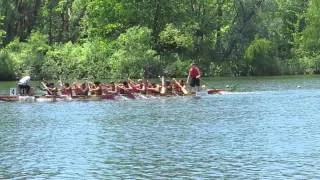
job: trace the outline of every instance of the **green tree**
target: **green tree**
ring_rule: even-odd
[[[41,69],[44,77],[49,78],[60,79],[58,78],[67,79],[72,79],[76,78],[79,79],[83,78],[88,77],[88,68],[87,63],[88,57],[90,53],[90,48],[85,44],[81,45],[77,44],[73,44],[71,41],[67,43],[62,45],[57,45],[51,50],[47,52],[46,58],[44,63]]]
[[[49,43],[51,44],[56,42],[61,43],[61,42],[66,43],[70,41],[75,42],[80,39],[82,33],[80,32],[82,19],[83,19],[87,10],[88,2],[84,0],[66,0],[62,1],[54,0],[46,0],[41,8],[40,26],[43,33],[47,34],[49,39]]]
[[[272,42],[266,39],[256,37],[255,39],[246,50],[245,55],[245,59],[247,62],[249,66],[249,72],[253,75],[275,75],[279,73],[278,70],[278,65],[276,59],[276,52],[272,43]]]
[[[5,38],[6,33],[3,22],[4,18],[3,15],[2,17],[0,13],[0,49],[2,47],[4,42],[3,43],[4,40],[4,36]]]
[[[320,30],[320,20],[319,22],[320,15],[318,9],[319,11],[320,5],[320,1],[316,0],[310,0],[310,4],[306,15],[307,22],[307,26],[303,32],[302,33],[302,40],[301,42],[302,48],[313,53],[319,53],[320,47],[320,40],[319,42],[320,36],[319,32]]]
[[[117,77],[140,77],[144,75],[144,68],[146,64],[151,63],[156,60],[155,55],[156,57],[156,52],[151,49],[151,30],[145,27],[135,27],[128,29],[126,33],[120,35],[116,42],[115,47],[116,51],[113,53],[108,62],[112,70],[113,75]]]
[[[3,56],[6,62],[12,66],[12,70],[15,77],[19,77],[26,74],[31,75],[36,79],[41,73],[40,69],[41,69],[44,57],[49,48],[50,48],[47,43],[47,37],[38,32],[33,32],[26,42],[22,42],[17,39],[9,43],[2,51]]]
[[[160,75],[175,76],[182,76],[186,73],[182,70],[192,61],[196,61],[200,66],[206,75],[223,75],[227,74],[242,75],[248,75],[248,63],[252,68],[252,75],[277,74],[281,65],[281,72],[290,74],[310,72],[318,72],[319,38],[319,16],[318,9],[320,3],[316,0],[203,0],[104,0],[20,0],[10,1],[1,0],[0,5],[0,43],[2,63],[2,73],[7,68],[11,78],[20,74],[27,70],[39,77],[43,75],[56,78],[62,74],[67,77],[80,77],[101,78],[115,76],[144,76],[148,77]],[[251,57],[249,52],[263,47],[268,49],[269,45],[273,55],[267,59],[260,52]],[[263,69],[260,64],[268,66],[268,71]],[[267,46],[262,39],[271,43]],[[265,58],[262,61],[260,55]]]

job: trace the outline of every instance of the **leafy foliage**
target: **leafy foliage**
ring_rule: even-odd
[[[263,75],[267,74],[270,75],[274,75],[278,73],[277,70],[277,65],[274,47],[273,48],[272,42],[266,39],[256,38],[247,49],[245,53],[245,58],[250,68],[250,73],[253,75]]]
[[[117,50],[113,53],[110,59],[109,63],[112,69],[112,73],[120,77],[140,77],[144,75],[144,65],[150,62],[154,61],[156,53],[155,51],[151,49],[151,43],[150,45],[151,37],[151,30],[145,27],[135,27],[128,29],[126,33],[120,35],[116,42],[115,46]]]
[[[319,32],[320,28],[320,20],[319,22],[320,17],[319,10],[320,6],[320,2],[316,0],[311,0],[310,2],[310,6],[306,15],[307,17],[307,23],[308,25],[302,33],[303,37],[302,42],[302,47],[303,49],[311,51],[313,53],[319,53],[320,47],[320,36]]]
[[[5,47],[7,48],[2,49],[2,56],[7,65],[10,65],[10,69],[12,70],[11,74],[15,77],[19,77],[27,74],[32,75],[36,77],[40,75],[40,70],[43,64],[43,61],[46,53],[50,47],[47,45],[47,37],[38,32],[33,32],[26,42],[20,42],[17,38]]]
[[[155,77],[159,75],[174,76],[185,76],[188,65],[192,62],[197,62],[203,71],[204,75],[212,76],[235,75],[265,75],[319,73],[320,31],[319,15],[318,11],[320,4],[318,0],[297,0],[293,1],[283,0],[172,0],[168,1],[140,0],[29,0],[25,1],[0,1],[0,79],[14,79],[24,74],[30,74],[35,78],[85,78],[97,79],[131,77]]]

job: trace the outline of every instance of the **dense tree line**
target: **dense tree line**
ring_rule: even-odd
[[[320,6],[320,0],[297,0],[293,1],[283,0],[89,0],[0,0],[0,79],[5,80],[17,78],[25,74],[30,74],[35,78],[82,78],[87,77],[96,79],[134,77],[155,77],[159,75],[183,77],[186,73],[188,65],[192,62],[197,62],[206,76],[221,76],[270,75],[320,73],[320,14],[318,10]]]

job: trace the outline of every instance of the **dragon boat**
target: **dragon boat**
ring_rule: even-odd
[[[0,101],[7,102],[50,102],[69,101],[91,101],[110,100],[117,100],[118,97],[120,97],[128,99],[135,99],[135,96],[128,94],[117,95],[115,94],[106,94],[108,95],[94,96],[95,95],[89,96],[67,96],[59,95],[55,96],[51,95],[33,96],[18,96],[20,95],[14,96],[0,96]]]
[[[184,95],[173,95],[169,94],[161,95],[148,95],[146,96],[139,93],[133,93],[117,94],[119,93],[111,94],[107,94],[99,96],[94,95],[90,96],[78,96],[80,95],[75,96],[53,95],[28,96],[11,95],[4,95],[0,96],[0,101],[5,102],[49,102],[70,101],[96,101],[109,100],[130,99],[139,99],[139,97],[144,97],[144,99],[151,97],[157,97],[188,96],[200,96],[218,94],[223,94],[227,92],[226,90],[220,89],[208,89],[210,90]]]

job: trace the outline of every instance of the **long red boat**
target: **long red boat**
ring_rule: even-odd
[[[18,96],[20,95],[12,96],[6,95],[0,96],[0,101],[7,102],[49,102],[68,101],[91,101],[108,100],[129,99],[136,99],[139,97],[143,97],[147,98],[151,96],[152,95],[146,96],[141,94],[135,93],[127,93],[125,94],[109,94],[98,96],[54,96],[50,95],[36,96]],[[228,92],[222,89],[209,89],[209,90],[199,93],[184,95],[181,96],[198,96],[210,94],[223,94]],[[164,95],[167,97],[174,96],[178,96],[176,95]]]

